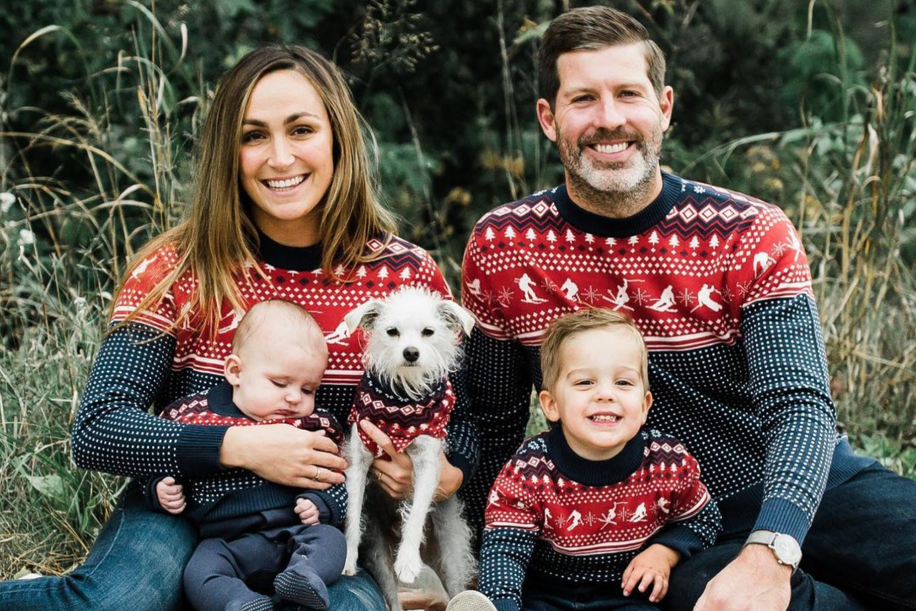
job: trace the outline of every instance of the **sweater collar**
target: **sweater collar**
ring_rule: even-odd
[[[644,458],[646,443],[645,433],[641,432],[628,442],[617,456],[603,461],[594,461],[583,458],[573,451],[563,434],[561,425],[555,425],[546,434],[546,441],[549,454],[559,471],[573,481],[590,486],[604,486],[614,484],[624,480],[638,469]]]
[[[664,219],[676,203],[682,188],[681,180],[673,174],[662,172],[662,189],[659,195],[645,208],[631,217],[623,218],[611,218],[590,212],[580,207],[570,199],[566,184],[561,185],[554,190],[554,201],[561,217],[578,230],[600,236],[617,238],[638,235]]]
[[[440,399],[446,390],[447,378],[441,381],[428,395],[419,401],[413,399],[407,396],[403,389],[387,380],[384,380],[373,371],[366,370],[364,374],[365,378],[364,382],[372,391],[381,396],[391,405],[425,404],[431,401]]]
[[[322,249],[321,241],[311,246],[300,247],[286,246],[275,241],[259,230],[258,232],[259,244],[258,252],[260,260],[272,266],[277,268],[302,272],[317,269],[321,267]]]
[[[224,381],[211,388],[207,393],[207,404],[210,411],[221,416],[238,417],[248,417],[232,402],[232,394],[233,388],[229,383]]]

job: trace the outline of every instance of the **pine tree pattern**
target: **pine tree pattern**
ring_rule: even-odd
[[[557,444],[563,444],[562,433],[556,430],[528,439],[502,470],[490,493],[481,553],[480,588],[501,610],[521,608],[523,579],[535,580],[541,586],[555,582],[566,586],[582,584],[612,584],[618,587],[627,564],[650,543],[663,543],[686,557],[711,545],[721,527],[718,511],[701,479],[698,464],[678,440],[654,430],[643,430],[632,445],[612,461],[625,472],[604,476],[605,482],[583,483],[566,471],[580,465],[560,465]],[[623,463],[631,458],[625,455],[631,448],[637,456],[627,473]],[[613,467],[602,469],[606,473],[616,471]]]
[[[496,474],[523,437],[532,386],[540,389],[539,348],[546,326],[561,314],[588,307],[605,307],[625,312],[635,320],[650,350],[650,380],[655,399],[648,423],[685,441],[704,469],[705,482],[714,498],[731,497],[743,517],[760,514],[756,526],[804,537],[823,489],[837,439],[834,408],[829,396],[823,342],[806,259],[792,225],[780,209],[755,198],[663,173],[663,191],[651,205],[633,219],[610,219],[591,214],[570,202],[564,185],[494,209],[478,222],[466,248],[463,267],[463,304],[477,316],[478,325],[468,349],[474,408],[481,425],[481,465],[468,491],[470,508],[483,502]],[[528,286],[540,286],[548,280],[561,286],[568,280],[581,290],[538,293],[539,302],[502,291],[517,284],[524,277]],[[501,234],[510,224],[520,234],[536,236],[522,245],[480,239],[489,229]],[[577,238],[571,243],[555,239],[569,231]],[[758,489],[764,483],[762,509]],[[598,236],[592,243],[583,236]]]
[[[149,410],[159,413],[165,406],[185,396],[206,391],[222,381],[223,364],[230,351],[236,313],[227,303],[223,307],[221,328],[214,339],[204,330],[190,294],[195,281],[188,273],[176,281],[160,304],[106,337],[94,365],[75,421],[73,436],[74,459],[81,467],[140,478],[166,473],[187,477],[208,477],[224,471],[219,463],[219,449],[227,427],[186,425],[155,417]],[[343,273],[341,282],[320,271],[320,249],[283,247],[262,238],[263,259],[257,263],[259,270],[249,269],[247,280],[240,283],[243,302],[249,306],[266,299],[279,298],[299,303],[310,312],[326,336],[329,353],[328,366],[316,396],[316,403],[341,423],[347,419],[358,383],[364,372],[360,334],[349,335],[342,316],[368,299],[380,299],[403,285],[424,287],[449,297],[450,291],[434,260],[422,249],[397,237],[386,241],[372,239],[365,247],[377,257]],[[469,413],[463,370],[450,375],[456,399],[449,423],[449,461],[470,476],[478,459],[477,433]],[[113,309],[112,325],[132,313],[157,280],[172,269],[178,259],[172,247],[164,246],[142,262],[131,274]],[[190,314],[185,325],[172,329],[172,323],[183,310]],[[410,281],[399,279],[404,269],[410,269]]]

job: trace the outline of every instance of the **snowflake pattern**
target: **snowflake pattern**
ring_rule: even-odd
[[[597,300],[600,295],[599,291],[592,286],[590,285],[583,293],[583,298],[590,304],[594,304]]]
[[[505,308],[509,307],[513,296],[513,291],[507,287],[503,287],[499,290],[499,294],[497,300],[502,307]]]
[[[676,298],[683,306],[688,307],[692,305],[695,300],[695,296],[691,293],[689,289],[685,288],[678,293]]]

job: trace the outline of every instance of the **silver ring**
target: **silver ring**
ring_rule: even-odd
[[[376,478],[380,483],[382,479],[382,475],[381,471],[377,470],[376,469],[375,473]]]
[[[316,466],[316,472],[313,478],[314,481],[319,482],[322,480],[320,478],[321,474],[321,469],[320,467]]]

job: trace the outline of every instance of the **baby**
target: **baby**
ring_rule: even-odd
[[[202,539],[184,572],[184,588],[189,601],[198,611],[267,611],[274,608],[275,597],[321,611],[328,608],[327,586],[339,578],[347,554],[341,527],[347,505],[345,485],[339,483],[324,491],[300,490],[268,482],[250,472],[236,468],[212,477],[179,481],[172,477],[157,477],[149,483],[146,494],[156,508],[175,514],[185,512],[198,525]],[[315,410],[315,395],[327,365],[328,352],[320,327],[303,308],[288,301],[270,300],[256,304],[242,319],[234,335],[231,355],[224,360],[225,382],[202,394],[188,396],[164,409],[162,417],[190,424],[238,426],[284,423],[313,431],[323,431],[339,445],[343,442],[340,427],[331,415]],[[245,584],[267,575],[273,577],[274,598],[256,592]],[[314,478],[319,482],[323,468],[316,466]]]
[[[677,439],[643,427],[652,401],[647,374],[647,350],[641,334],[630,319],[614,311],[592,309],[561,316],[548,329],[541,348],[542,390],[539,395],[540,406],[553,428],[526,441],[500,473],[489,495],[481,553],[479,592],[462,592],[451,601],[448,611],[493,610],[602,608],[651,609],[666,593],[670,572],[679,560],[712,544],[721,527],[719,511],[701,480],[698,464]]]

